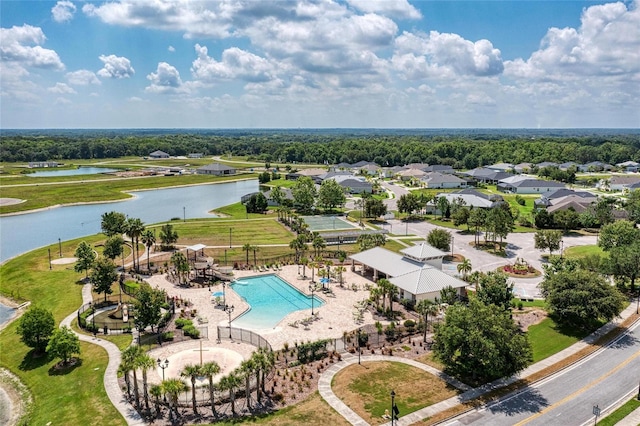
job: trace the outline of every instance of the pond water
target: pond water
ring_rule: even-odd
[[[132,217],[138,217],[146,224],[168,221],[173,218],[192,218],[215,217],[207,212],[213,209],[238,202],[241,196],[258,190],[257,179],[217,184],[211,184],[133,192],[135,198],[118,202],[68,206],[17,215],[0,217],[0,262],[39,247],[56,243],[60,240],[65,241],[100,232],[101,215],[106,212],[117,211]],[[52,250],[52,256],[58,256],[57,250]]]
[[[13,315],[14,309],[14,308],[9,307],[0,303],[0,325],[1,325],[8,321],[11,316]]]
[[[96,174],[113,172],[118,171],[117,169],[97,167],[80,167],[76,169],[53,170],[39,171],[25,175],[31,177],[49,177],[66,176],[89,175]]]

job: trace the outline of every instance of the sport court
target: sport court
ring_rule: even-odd
[[[357,227],[356,225],[344,219],[340,216],[304,216],[303,218],[305,222],[309,227],[309,230],[313,232],[318,231],[343,230],[348,229],[352,229]]]

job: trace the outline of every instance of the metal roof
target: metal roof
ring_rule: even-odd
[[[430,265],[424,265],[423,267],[392,278],[389,281],[398,287],[412,294],[417,295],[428,293],[439,292],[443,289],[450,286],[454,288],[467,287],[467,283],[457,278],[451,276]]]

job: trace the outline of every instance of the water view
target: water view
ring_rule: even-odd
[[[8,321],[11,317],[13,314],[14,310],[15,309],[4,305],[0,303],[0,325],[1,325]]]
[[[101,214],[110,211],[117,211],[140,219],[146,224],[168,221],[173,218],[192,218],[215,217],[207,212],[213,209],[238,202],[241,196],[258,190],[258,180],[249,180],[218,184],[202,185],[134,192],[135,198],[119,202],[69,206],[18,215],[0,217],[0,261],[4,261],[18,255],[42,246],[57,243],[58,239],[65,241],[100,232]]]
[[[117,169],[98,167],[80,167],[76,169],[53,170],[39,171],[27,174],[27,176],[32,177],[48,177],[67,176],[90,175],[104,173],[108,173],[118,171]]]

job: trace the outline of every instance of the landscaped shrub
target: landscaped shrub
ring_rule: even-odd
[[[524,206],[526,205],[526,200],[522,197],[520,195],[516,195],[515,200],[519,205]]]
[[[200,331],[193,325],[194,324],[184,325],[183,330],[184,334],[193,338],[199,338],[200,334]]]
[[[193,322],[191,320],[183,318],[178,318],[175,320],[176,328],[181,329],[189,325],[193,326]]]
[[[172,341],[174,338],[174,333],[172,332],[166,332],[162,333],[162,340],[165,341]]]

